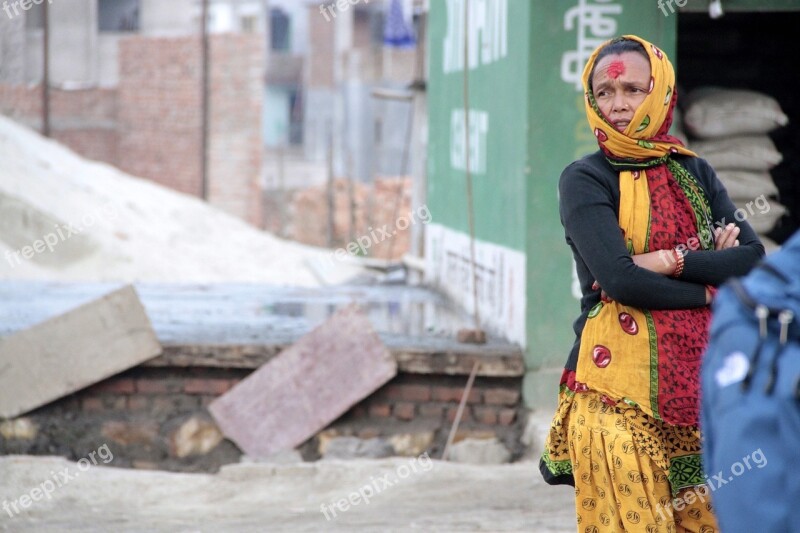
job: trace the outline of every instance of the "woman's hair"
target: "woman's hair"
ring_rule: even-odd
[[[589,77],[589,87],[591,91],[595,67],[599,63],[601,59],[609,55],[616,55],[628,52],[635,52],[640,54],[649,61],[649,57],[644,47],[640,42],[622,37],[619,37],[609,42],[601,49],[596,58]]]

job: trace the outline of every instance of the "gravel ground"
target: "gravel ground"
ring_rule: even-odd
[[[75,531],[90,532],[171,532],[278,531],[301,532],[336,531],[480,531],[575,532],[573,494],[570,487],[550,487],[542,483],[536,464],[526,462],[495,466],[478,466],[432,461],[426,457],[283,464],[250,463],[226,466],[218,474],[186,474],[125,469],[74,463],[58,457],[6,456],[0,458],[0,531],[27,532]],[[353,503],[345,510],[335,507],[336,502],[349,498]]]

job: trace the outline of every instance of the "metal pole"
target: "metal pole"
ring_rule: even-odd
[[[464,37],[463,94],[465,131],[464,135],[465,151],[465,172],[467,189],[468,215],[468,221],[470,237],[470,248],[473,291],[475,331],[480,331],[480,314],[478,294],[478,282],[475,245],[475,230],[472,177],[470,163],[470,124],[469,117],[470,111],[469,88],[469,0],[464,1]]]
[[[204,200],[208,200],[208,157],[209,115],[209,41],[207,24],[208,20],[208,0],[202,0],[201,27],[201,39],[202,59],[201,74],[202,78],[201,95],[201,190],[201,196]]]
[[[463,393],[452,425],[448,437],[442,456],[441,460],[448,460],[449,452],[451,448],[460,423],[467,400],[475,380],[480,364],[478,360],[474,361],[473,366]]]
[[[355,201],[355,183],[354,168],[352,152],[348,149],[347,159],[348,177],[349,175],[348,184],[348,191],[349,213],[350,217],[348,242],[354,241],[356,237],[356,224]]]
[[[50,112],[50,94],[49,71],[49,14],[48,3],[46,0],[43,4],[43,69],[42,92],[42,134],[46,137],[51,137]]]
[[[285,162],[284,160],[286,147],[285,144],[281,144],[278,149],[278,170],[279,192],[278,196],[279,200],[280,225],[279,236],[283,238],[287,238],[287,206],[290,200],[286,190],[285,181]]]
[[[329,131],[327,157],[327,200],[328,210],[327,239],[327,247],[332,248],[335,235],[335,216],[334,211],[335,207],[334,190],[334,167],[333,138],[332,129]]]

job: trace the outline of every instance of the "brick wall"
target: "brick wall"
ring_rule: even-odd
[[[7,84],[0,84],[0,113],[13,119],[31,126],[39,127],[41,122],[41,106],[42,100],[41,91],[41,87],[33,87],[25,85]]]
[[[64,90],[53,88],[50,92],[50,117],[52,137],[83,156],[115,165],[118,160],[117,103],[117,90],[94,88],[90,89]],[[41,132],[42,120],[42,101],[41,86],[32,86],[0,84],[0,113]]]
[[[114,466],[191,471],[216,471],[222,464],[240,461],[241,453],[230,441],[222,439],[206,408],[216,398],[230,389],[251,371],[246,369],[202,368],[137,367],[25,415],[37,429],[36,434],[18,438],[0,433],[0,453],[49,454],[65,455],[75,460],[106,443],[114,454]],[[324,435],[351,435],[367,438],[413,434],[423,428],[434,436],[425,449],[433,457],[440,456],[461,397],[467,376],[424,375],[403,373],[351,409],[324,431],[304,444],[301,449],[307,459],[317,459]],[[468,399],[460,427],[460,436],[497,436],[517,458],[522,452],[519,441],[522,430],[521,378],[498,378],[478,377]]]
[[[121,40],[119,47],[119,87],[111,89],[51,90],[51,136],[83,156],[112,164],[133,175],[150,179],[170,188],[196,196],[201,195],[201,102],[200,41],[197,37],[163,38],[133,36]],[[262,225],[260,185],[262,166],[261,108],[263,97],[263,38],[258,35],[217,35],[211,39],[209,162],[209,203],[257,226]],[[0,113],[36,129],[41,130],[42,88],[0,83]]]
[[[369,256],[384,259],[399,259],[408,251],[410,240],[410,226],[400,229],[407,222],[411,223],[411,179],[377,178],[374,184],[368,185],[358,182],[353,183],[353,209],[355,226],[351,230],[350,186],[347,179],[335,179],[333,185],[334,209],[333,248],[346,247],[351,239],[366,238],[370,241]],[[284,192],[270,191],[264,197],[264,228],[278,235],[285,234],[287,238],[315,246],[327,246],[328,218],[328,197],[327,186],[317,186],[311,188]],[[377,227],[395,233],[389,239],[375,230],[375,239],[370,235]],[[281,220],[281,202],[285,202],[285,220]],[[413,218],[416,224],[424,223],[418,212]],[[404,219],[398,228],[399,218]]]
[[[433,420],[447,427],[454,421],[457,409],[463,393],[466,378],[458,376],[426,376],[402,374],[352,409],[355,417],[390,418],[397,422],[409,421],[423,418]],[[461,421],[467,425],[508,427],[516,423],[520,401],[519,380],[512,378],[478,378],[468,396]]]
[[[199,42],[197,38],[154,38],[132,37],[119,41],[119,108],[120,156],[118,166],[128,173],[147,178],[179,191],[196,196],[201,194],[200,163],[201,135],[201,103]]]
[[[211,65],[210,77],[211,83],[209,169],[209,202],[232,214],[239,216],[260,227],[262,223],[262,208],[260,200],[260,181],[263,153],[262,128],[262,110],[264,95],[264,41],[261,35],[239,34],[212,37],[210,45]]]
[[[195,37],[167,38],[134,37],[120,41],[120,95],[120,168],[132,174],[149,178],[171,188],[197,196],[201,195],[201,68],[200,41]],[[255,225],[261,225],[260,180],[262,161],[261,113],[263,82],[263,41],[260,35],[218,35],[210,40],[210,73],[208,188],[210,203]]]

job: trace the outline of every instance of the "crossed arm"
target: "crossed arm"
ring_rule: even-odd
[[[568,237],[603,291],[612,299],[624,304],[647,309],[674,309],[702,307],[710,302],[711,295],[706,285],[716,286],[732,275],[744,275],[763,255],[763,248],[752,229],[746,222],[731,226],[718,227],[715,232],[715,250],[689,252],[684,259],[684,271],[679,280],[671,277],[676,266],[672,260],[665,260],[665,254],[672,258],[672,251],[658,251],[632,256],[627,251],[620,232],[612,192],[593,174],[594,170],[586,164],[574,163],[563,172],[559,185],[561,217]],[[735,208],[715,176],[711,176],[715,182],[709,191],[714,221],[733,221]]]
[[[677,268],[678,262],[674,250],[660,250],[657,251],[634,255],[632,259],[637,266],[665,276],[673,276]],[[738,239],[741,229],[732,222],[725,226],[719,226],[714,229],[714,235],[715,251],[723,250],[741,245]],[[711,292],[706,287],[706,304],[711,302]],[[713,280],[708,279],[706,284],[712,284]],[[700,283],[704,280],[701,278]]]

